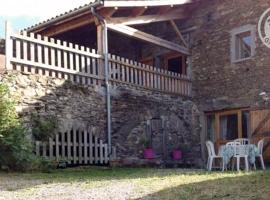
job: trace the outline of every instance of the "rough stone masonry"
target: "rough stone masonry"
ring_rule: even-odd
[[[172,96],[138,88],[133,88],[126,85],[121,85],[112,88],[112,145],[116,147],[117,153],[117,157],[123,160],[136,160],[136,162],[143,157],[142,154],[144,147],[141,141],[146,135],[146,127],[147,121],[156,118],[164,118],[164,131],[166,134],[166,151],[169,160],[172,150],[183,144],[189,148],[189,153],[185,155],[191,164],[201,165],[200,126],[199,117],[196,105],[189,99],[184,99],[178,96]],[[0,81],[8,85],[17,103],[17,109],[26,124],[29,124],[31,114],[35,113],[43,117],[50,116],[56,116],[60,123],[60,128],[66,129],[71,127],[75,124],[87,128],[91,127],[95,129],[95,133],[102,139],[106,141],[107,137],[106,130],[106,113],[105,90],[103,87],[78,85],[61,79],[13,71],[0,74]],[[155,142],[155,151],[159,152],[162,145],[161,135],[158,133],[154,136]]]
[[[260,0],[256,1],[250,0],[222,0],[212,1],[206,0],[194,13],[191,19],[182,25],[187,27],[196,26],[196,30],[193,33],[192,64],[194,81],[193,86],[195,99],[201,111],[208,111],[246,107],[256,108],[266,106],[265,102],[259,94],[263,92],[270,94],[269,69],[270,56],[269,58],[270,49],[263,45],[258,35],[257,26],[260,17],[265,10],[270,7],[269,1],[265,0]],[[231,31],[235,29],[246,25],[251,25],[255,27],[255,55],[250,59],[238,62],[231,62]]]

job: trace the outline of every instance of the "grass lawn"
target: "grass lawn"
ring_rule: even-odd
[[[200,170],[166,169],[141,169],[119,168],[112,169],[90,167],[92,168],[77,168],[53,171],[52,173],[0,173],[0,200],[19,199],[51,199],[55,200],[62,199],[103,199],[115,199],[119,200],[124,199],[179,199],[183,200],[188,199],[241,199],[245,200],[252,199],[261,199],[270,200],[270,171],[259,171],[247,173],[225,172],[227,173],[216,172],[210,173]]]

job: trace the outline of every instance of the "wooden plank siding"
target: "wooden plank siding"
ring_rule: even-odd
[[[260,110],[250,111],[250,122],[251,135],[253,142],[257,142],[256,143],[261,139],[264,138],[265,142],[264,151],[264,156],[265,158],[269,163],[270,159],[270,110],[266,109],[264,110]]]

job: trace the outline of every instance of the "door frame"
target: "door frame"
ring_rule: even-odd
[[[214,130],[214,136],[215,140],[214,142],[217,148],[219,148],[219,146],[228,143],[226,142],[230,142],[230,140],[221,140],[220,137],[220,117],[225,115],[236,114],[238,123],[237,125],[238,131],[238,138],[242,138],[243,134],[242,125],[242,112],[245,111],[250,111],[250,109],[248,108],[237,108],[239,109],[223,110],[213,111],[209,112],[205,112],[206,120],[206,135],[208,134],[207,131],[207,122],[208,116],[213,115],[214,115],[215,119]],[[249,120],[249,125],[250,123],[250,118]]]

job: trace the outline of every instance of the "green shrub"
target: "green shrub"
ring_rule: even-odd
[[[32,131],[33,136],[35,140],[42,141],[48,141],[49,138],[54,136],[55,132],[55,131],[58,127],[58,121],[56,117],[52,116],[43,117],[43,118],[35,114],[34,113],[31,117]]]
[[[31,167],[35,158],[35,154],[34,156],[33,151],[32,145],[30,140],[27,136],[27,132],[23,126],[16,112],[15,106],[15,102],[13,101],[7,86],[0,82],[0,165],[2,169],[19,170],[25,170]]]

